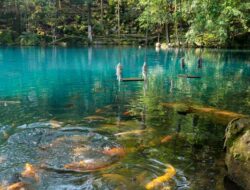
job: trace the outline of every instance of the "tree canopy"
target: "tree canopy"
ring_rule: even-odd
[[[155,42],[158,36],[158,41],[162,42],[171,43],[176,46],[182,45],[195,46],[218,47],[229,47],[234,45],[243,46],[249,44],[249,31],[250,3],[246,0],[145,0],[45,0],[2,0],[0,3],[0,44],[5,45],[17,44],[24,45],[40,45],[55,44],[58,42],[65,42],[73,44],[96,43],[117,43],[117,34],[120,31],[124,43],[143,43],[146,31],[148,31],[149,37],[156,37],[150,42]]]

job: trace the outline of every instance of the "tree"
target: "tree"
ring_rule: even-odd
[[[186,34],[187,40],[192,43],[195,43],[201,46],[222,46],[227,44],[232,38],[240,33],[248,31],[247,22],[249,18],[249,13],[246,12],[248,2],[244,1],[235,0],[237,1],[229,0],[220,1],[214,0],[196,0],[192,2],[190,10],[185,10],[186,14],[190,15],[188,19],[190,25],[187,33]]]
[[[158,41],[160,41],[160,34],[164,25],[166,24],[166,38],[168,42],[169,36],[168,29],[168,25],[171,21],[171,17],[169,13],[169,5],[167,1],[163,0],[155,0],[151,1],[147,0],[141,0],[139,4],[142,8],[143,10],[141,14],[138,18],[142,28],[149,28],[152,32],[152,30],[157,32],[158,36]]]
[[[91,43],[93,39],[92,36],[92,1],[90,0],[87,1],[88,11],[88,38],[90,42]]]
[[[147,30],[149,35],[158,34],[158,42],[164,37],[167,43],[174,40],[178,46],[184,37],[188,44],[198,46],[221,47],[234,45],[234,42],[240,39],[244,44],[250,44],[244,39],[249,38],[250,11],[250,7],[247,0],[157,0],[74,0],[55,0],[51,1],[43,0],[2,0],[0,3],[0,32],[1,33],[0,43],[6,44],[20,43],[21,39],[29,39],[29,45],[31,41],[51,44],[51,41],[56,42],[61,39],[73,44],[78,43],[93,42],[93,33],[100,36],[104,34],[115,34],[119,31],[124,34],[137,34],[143,36]],[[107,35],[104,40],[117,42]],[[118,31],[118,25],[120,26]]]

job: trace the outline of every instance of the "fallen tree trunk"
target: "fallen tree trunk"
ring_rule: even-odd
[[[247,115],[242,114],[225,110],[221,110],[213,107],[209,107],[197,105],[188,104],[176,102],[171,102],[173,103],[162,103],[161,105],[166,108],[174,109],[177,113],[184,115],[193,113],[196,114],[207,117],[212,120],[216,123],[224,125],[227,125],[232,119],[239,118],[247,117]]]

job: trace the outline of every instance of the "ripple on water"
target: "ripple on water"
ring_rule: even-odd
[[[24,182],[30,187],[37,189],[113,189],[145,189],[146,185],[156,179],[165,178],[156,185],[156,189],[170,188],[175,187],[178,189],[188,189],[189,182],[182,171],[175,168],[176,174],[168,174],[170,167],[168,163],[163,163],[157,160],[139,156],[137,153],[128,155],[120,163],[119,160],[126,154],[122,146],[109,137],[93,132],[93,130],[86,127],[76,126],[76,127],[68,125],[64,127],[56,129],[50,126],[48,122],[40,123],[39,122],[19,127],[19,132],[11,135],[7,141],[0,149],[1,160],[0,169],[0,183],[5,186],[17,183]],[[130,156],[138,157],[132,161],[131,163]],[[34,177],[33,181],[26,177]]]
[[[112,152],[111,149],[123,149],[119,144],[111,140],[107,137],[93,132],[84,128],[64,127],[66,128],[56,129],[39,127],[38,123],[31,126],[38,126],[36,127],[29,127],[9,137],[7,141],[0,149],[1,160],[0,171],[0,182],[3,184],[12,184],[13,182],[12,178],[17,174],[21,175],[21,177],[17,177],[21,182],[23,179],[23,171],[31,171],[33,167],[40,179],[39,181],[39,188],[50,179],[50,173],[64,173],[81,172],[90,172],[107,167],[118,161],[123,156],[116,151]],[[25,164],[30,162],[30,165]]]

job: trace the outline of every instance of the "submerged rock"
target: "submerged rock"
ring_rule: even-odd
[[[34,182],[39,182],[40,180],[40,178],[38,174],[37,175],[37,171],[36,168],[32,165],[28,163],[26,163],[25,166],[24,170],[21,174],[21,176],[24,178],[28,178],[33,179],[36,181]]]
[[[40,128],[59,128],[63,126],[63,122],[61,122],[54,120],[49,120],[51,121],[43,122],[37,122],[28,124],[24,124],[20,126],[16,127],[19,129],[25,129]]]
[[[106,118],[101,116],[95,115],[91,116],[89,116],[84,118],[84,121],[91,122],[89,123],[94,122],[99,122],[107,120],[106,119]]]
[[[226,149],[226,163],[228,170],[228,174],[229,178],[239,185],[245,189],[250,189],[250,182],[249,178],[250,172],[250,118],[242,118],[240,119],[236,119],[230,122],[227,128],[226,133],[225,145]]]
[[[125,153],[124,149],[117,143],[108,137],[94,132],[84,127],[77,126],[77,127],[64,127],[59,129],[38,127],[25,128],[20,132],[10,136],[6,143],[0,148],[0,184],[7,180],[7,186],[13,185],[13,188],[20,187],[21,189],[24,181],[26,185],[26,179],[34,179],[34,183],[40,187],[42,187],[46,181],[47,177],[50,172],[60,173],[77,172],[89,172],[99,170],[110,166],[120,160]],[[10,179],[17,173],[21,175],[20,181],[13,183]]]
[[[7,125],[5,126],[0,126],[0,143],[3,142],[8,139],[9,135],[10,135],[12,130],[12,126]]]
[[[11,105],[16,105],[22,103],[19,101],[0,101],[0,106],[3,105],[6,107],[6,106]]]
[[[23,190],[24,189],[25,190],[26,188],[26,184],[23,182],[19,182],[12,184],[7,187],[3,187],[2,186],[3,190],[5,189],[10,190]]]

